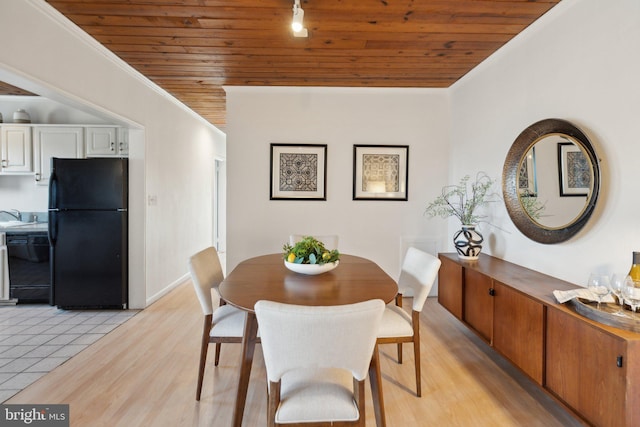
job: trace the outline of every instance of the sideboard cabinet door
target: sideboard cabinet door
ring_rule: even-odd
[[[438,275],[438,302],[456,317],[462,321],[462,291],[463,269],[461,265],[452,261],[445,257],[439,257],[442,263]]]
[[[514,290],[510,287],[494,280],[495,295],[494,299],[493,342],[494,348],[511,361],[539,385],[543,385],[544,323],[544,306],[530,297]]]
[[[638,408],[626,408],[626,384],[627,370],[626,345],[625,341],[571,315],[550,307],[547,312],[546,369],[546,388],[555,394],[595,426],[611,427],[618,426],[631,426],[629,418],[632,414],[624,410],[637,412]]]
[[[464,269],[464,309],[463,320],[469,325],[488,343],[492,344],[493,328],[493,293],[492,280],[490,277],[471,269]]]

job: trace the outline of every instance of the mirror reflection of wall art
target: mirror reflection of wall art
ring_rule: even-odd
[[[560,197],[577,196],[588,196],[591,185],[591,170],[588,159],[578,146],[569,142],[564,143],[558,143],[558,160],[560,187]]]
[[[271,163],[270,200],[295,200],[299,199],[316,200],[326,200],[326,162],[327,144],[281,144],[271,143]]]
[[[405,145],[354,145],[354,166],[353,189],[353,200],[397,200],[404,201],[408,200],[408,153],[409,147]]]
[[[532,147],[521,164],[518,176],[518,191],[521,197],[537,197],[537,182],[535,156],[535,147]]]

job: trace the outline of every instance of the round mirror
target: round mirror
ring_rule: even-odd
[[[503,171],[503,194],[507,210],[516,227],[529,238],[540,243],[559,243],[572,237],[584,226],[594,210],[600,188],[600,172],[598,160],[592,145],[582,131],[567,121],[558,119],[546,119],[533,124],[523,131],[516,139],[507,155]]]

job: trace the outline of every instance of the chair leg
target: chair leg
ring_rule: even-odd
[[[221,343],[216,343],[215,350],[214,366],[218,366],[219,362],[220,355],[221,349]],[[227,304],[227,303],[224,299],[220,298],[219,299],[219,307],[221,307]]]
[[[267,396],[268,394],[267,415],[267,427],[275,427],[275,415],[280,403],[281,381],[275,382],[269,381],[268,383]]]
[[[384,405],[384,399],[382,389],[382,380],[380,368],[378,344],[376,342],[369,368],[369,374],[374,411],[377,427],[386,427],[386,419]]]
[[[421,397],[421,374],[420,351],[420,344],[419,340],[413,342],[414,350],[414,360],[415,366],[416,384],[416,388],[417,392],[416,393],[418,397]]]
[[[354,397],[357,407],[358,407],[359,417],[357,425],[361,427],[365,427],[366,416],[365,393],[364,380],[359,381],[353,378],[353,383]]]
[[[216,343],[215,348],[215,354],[214,365],[218,367],[220,355],[221,349],[221,343]]]
[[[414,333],[413,335],[414,358],[416,381],[416,393],[418,397],[421,397],[421,372],[420,349],[420,343],[419,320],[419,312],[413,311],[412,316]]]
[[[397,359],[399,364],[403,364],[402,343],[398,343],[397,346]],[[395,298],[395,300],[396,306],[401,307],[403,306],[403,295],[400,293],[398,293]]]
[[[198,381],[197,385],[196,400],[198,401],[200,400],[202,387],[207,355],[209,344],[209,332],[211,328],[212,319],[212,315],[206,315],[204,319],[203,331],[202,335],[201,344],[200,360],[199,367]]]

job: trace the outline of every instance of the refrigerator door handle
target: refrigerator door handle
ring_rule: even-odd
[[[49,209],[48,214],[48,235],[51,246],[55,246],[57,238],[57,214],[60,209]]]
[[[48,208],[53,209],[57,208],[56,204],[58,189],[57,190],[58,184],[58,179],[55,170],[55,165],[54,163],[55,159],[52,159],[51,164],[52,162],[52,171],[50,176],[49,185],[49,204]]]

